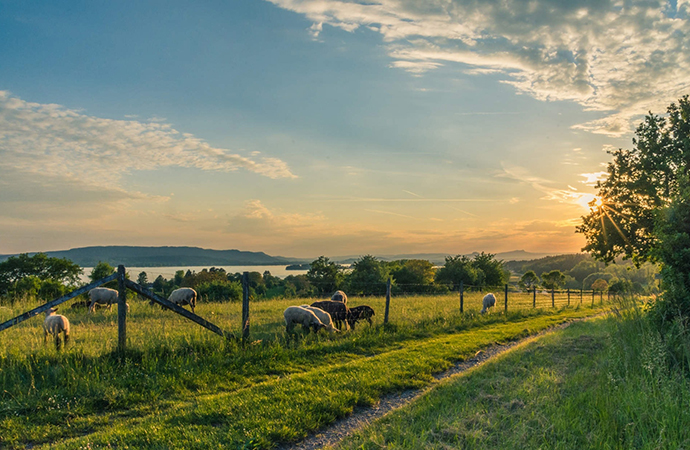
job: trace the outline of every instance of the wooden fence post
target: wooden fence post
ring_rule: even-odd
[[[508,284],[505,284],[505,311],[507,314],[508,308]]]
[[[126,319],[127,309],[126,302],[125,269],[124,265],[119,265],[118,268],[118,322],[118,350],[122,352],[126,347]]]
[[[533,308],[536,308],[536,289],[537,291],[536,285],[533,289]]]
[[[600,305],[603,304],[603,291],[600,291]]]
[[[583,290],[581,287],[580,292],[580,303],[582,306],[583,300]]]
[[[570,306],[570,290],[568,287],[567,292],[567,305]]]
[[[593,308],[594,304],[595,295],[595,291],[593,288],[592,293],[592,303],[591,305]]]
[[[249,338],[249,272],[244,271],[242,278],[243,295],[242,310],[242,336],[245,340]]]
[[[388,323],[389,317],[390,298],[391,296],[391,278],[389,277],[387,282],[386,301],[385,307],[384,324]]]
[[[551,291],[552,307],[555,307],[555,289],[556,288],[552,287]]]
[[[460,312],[463,313],[464,311],[464,283],[461,279],[460,284]]]

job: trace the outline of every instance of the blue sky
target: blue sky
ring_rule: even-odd
[[[666,105],[690,91],[688,2],[514,1],[404,1],[354,2],[318,0],[237,1],[229,2],[0,2],[0,253],[53,250],[90,245],[193,245],[218,249],[235,248],[292,256],[386,253],[500,251],[575,252],[584,242],[573,230],[594,190],[592,184],[608,160],[606,149],[631,146],[632,130],[646,112],[664,113]]]

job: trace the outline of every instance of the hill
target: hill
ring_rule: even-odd
[[[235,250],[216,250],[182,246],[178,247],[98,246],[59,251],[44,252],[51,257],[66,258],[83,267],[93,267],[100,261],[106,262],[112,265],[117,265],[153,267],[160,266],[247,265],[279,265],[306,262],[302,259],[269,256],[262,252],[254,252]],[[0,262],[5,260],[12,255],[0,255]]]
[[[379,260],[388,261],[416,259],[427,260],[436,265],[443,265],[445,262],[445,257],[452,254],[446,253],[422,253],[418,254],[406,254],[384,255],[375,255]],[[545,253],[533,253],[522,250],[514,250],[516,251],[504,252],[495,254],[495,258],[498,260],[508,261],[534,259],[541,258],[549,255]],[[350,264],[359,259],[363,255],[354,256],[350,255],[331,258],[332,260],[341,264]],[[465,255],[471,258],[480,253],[478,251]]]
[[[590,254],[566,254],[564,255],[548,256],[541,258],[527,261],[523,260],[519,261],[510,261],[506,262],[505,267],[515,273],[521,274],[531,270],[540,275],[544,272],[555,270],[559,270],[563,272],[569,271],[580,262],[586,260],[593,260]]]

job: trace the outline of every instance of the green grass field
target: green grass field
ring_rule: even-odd
[[[484,316],[478,314],[480,293],[465,295],[466,314],[459,314],[459,297],[401,297],[391,300],[390,325],[382,326],[383,298],[351,299],[351,305],[367,303],[377,310],[374,326],[360,325],[356,331],[333,335],[323,334],[285,339],[282,310],[292,304],[310,303],[314,300],[276,300],[251,303],[251,342],[245,345],[223,339],[168,311],[149,306],[147,302],[130,299],[131,311],[128,320],[128,349],[123,355],[115,352],[117,337],[117,308],[91,315],[62,306],[61,311],[71,319],[72,340],[65,350],[57,353],[53,345],[43,345],[42,315],[3,332],[3,346],[0,350],[0,447],[21,448],[48,445],[57,448],[99,448],[114,445],[127,448],[266,448],[298,439],[348,413],[357,405],[370,405],[384,394],[429,384],[433,374],[493,343],[513,340],[571,318],[594,314],[597,310],[590,307],[514,309],[509,306],[508,315],[499,310]],[[240,304],[199,304],[197,312],[223,329],[239,332]],[[6,320],[32,307],[0,308],[0,320]]]
[[[339,445],[338,449],[447,449],[451,448],[486,449],[543,448],[556,449],[677,449],[690,447],[690,381],[686,374],[668,368],[664,348],[657,333],[646,324],[639,313],[634,311],[618,316],[578,323],[540,339],[460,376],[444,381],[411,404],[359,431]]]

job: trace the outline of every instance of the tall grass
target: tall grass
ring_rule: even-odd
[[[400,349],[412,342],[462,331],[488,329],[503,324],[512,324],[505,338],[522,335],[534,326],[543,327],[571,316],[581,316],[592,312],[589,308],[564,310],[528,309],[483,315],[478,314],[480,299],[469,296],[465,315],[459,313],[459,300],[456,296],[440,297],[399,297],[391,302],[391,323],[384,327],[382,323],[384,298],[352,299],[352,305],[367,303],[377,309],[374,326],[360,324],[355,332],[330,335],[323,333],[289,339],[285,338],[282,311],[290,304],[310,303],[314,300],[278,300],[252,303],[250,315],[252,338],[248,344],[223,339],[170,312],[132,298],[128,318],[128,350],[124,353],[115,352],[117,341],[117,308],[92,314],[63,305],[59,310],[70,318],[72,329],[71,343],[61,352],[43,344],[42,315],[3,332],[0,350],[0,447],[22,447],[28,443],[43,443],[83,435],[105,427],[113,417],[147,417],[153,411],[183,402],[196,402],[199,398],[234,392],[294,375],[306,374],[330,365],[339,365]],[[241,313],[239,304],[206,303],[197,306],[197,312],[222,328],[238,332]],[[5,320],[29,309],[34,305],[0,307],[0,320]],[[329,423],[330,413],[313,423]],[[398,380],[389,379],[391,386],[406,386]]]

